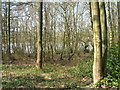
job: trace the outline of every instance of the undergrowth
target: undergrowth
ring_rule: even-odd
[[[97,88],[99,88],[99,86],[103,88],[120,88],[120,60],[118,58],[118,48],[117,44],[113,46],[112,46],[109,51],[109,56],[107,60],[107,76],[105,77],[97,83]]]
[[[33,65],[2,65],[2,73],[3,77],[2,78],[2,87],[5,88],[35,88],[33,87],[38,88],[72,88],[85,87],[91,83],[92,71],[92,60],[87,60],[79,63],[75,66],[62,66],[58,64],[55,65],[51,64],[45,64],[42,70],[37,70],[35,66]]]
[[[52,64],[48,63],[44,64],[44,66],[42,70],[37,70],[35,66],[33,65],[2,65],[2,76],[3,74],[2,81],[2,87],[5,88],[42,88],[80,88],[92,88],[92,74],[93,62],[93,58],[90,60],[83,60],[74,66],[65,66],[58,64]],[[107,62],[107,72],[106,77],[105,77],[97,83],[95,88],[119,88],[120,86],[120,73],[119,75],[120,69],[120,60],[118,60],[117,53],[117,48],[116,46],[111,48],[109,54]]]

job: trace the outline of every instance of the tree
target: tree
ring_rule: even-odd
[[[2,24],[1,22],[0,25],[0,65],[2,62]],[[1,17],[2,17],[2,13],[1,15],[2,11],[1,13],[2,9],[2,6],[1,8],[2,4],[0,0],[0,17]],[[3,20],[0,18],[0,22]],[[0,67],[1,69],[1,64]]]
[[[90,16],[91,24],[91,30],[93,28],[93,24],[92,17],[92,11],[91,6],[91,2],[89,2]]]
[[[9,41],[8,39],[9,45],[8,49],[9,51],[8,50],[9,58],[10,59],[11,50],[10,46],[11,48],[10,43],[10,0],[9,0],[8,7],[8,27],[9,37]]]
[[[115,15],[114,11],[115,13],[114,7],[115,5],[114,4],[116,3],[112,2],[108,2],[108,19],[110,31],[109,34],[109,42],[110,40],[109,44],[109,48],[111,48],[115,43],[115,27],[116,29],[115,25],[116,27],[115,23],[115,21],[114,17],[115,19]]]
[[[0,78],[2,79],[2,29],[1,31],[2,27],[2,23],[0,23]],[[0,22],[2,21],[1,16],[2,18],[2,11],[1,13],[2,9],[2,2],[0,0]],[[2,89],[2,83],[0,86],[0,89]]]
[[[94,56],[93,71],[93,77],[94,85],[96,83],[101,79],[102,75],[102,43],[101,32],[100,17],[99,2],[93,2],[91,3],[92,5],[92,10],[93,20],[93,24],[94,38]]]
[[[117,2],[118,12],[118,49],[119,47],[118,52],[118,60],[120,60],[120,2]]]
[[[103,1],[104,0],[102,0],[99,2],[100,10],[100,20],[101,24],[102,38],[102,71],[105,76],[106,67],[107,59],[107,22],[106,17],[105,4]]]
[[[39,21],[38,19],[39,23],[38,28],[38,32],[37,36],[38,34],[37,39],[37,67],[38,69],[42,69],[42,56],[43,52],[42,41],[42,29],[43,25],[42,21],[43,19],[42,10],[43,6],[43,2],[40,2],[39,5],[38,10],[39,8],[38,12],[39,16]]]

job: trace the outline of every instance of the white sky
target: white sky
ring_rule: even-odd
[[[100,1],[98,0],[0,0],[3,2],[10,2],[8,1],[13,2],[42,2],[40,1],[47,2],[87,2],[91,1],[89,2],[94,1]],[[104,0],[107,2],[115,2],[120,1],[120,0]]]

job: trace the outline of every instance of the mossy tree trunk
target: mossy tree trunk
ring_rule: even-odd
[[[38,10],[39,18],[38,23],[39,23],[38,28],[38,32],[37,36],[38,34],[37,39],[37,67],[38,69],[42,69],[42,62],[43,60],[42,56],[43,52],[42,43],[42,28],[43,24],[42,20],[43,20],[42,10],[43,6],[42,8],[43,4],[43,2],[40,2],[39,5]]]
[[[93,25],[94,39],[94,56],[93,71],[93,77],[94,85],[96,83],[101,79],[102,75],[102,43],[101,30],[100,17],[99,2],[93,2],[91,3],[92,9],[93,21]]]
[[[102,37],[102,71],[105,76],[106,71],[105,73],[106,70],[107,58],[107,25],[106,14],[105,7],[105,3],[103,1],[105,0],[101,0],[100,4],[99,2],[100,10],[100,19],[101,23]]]

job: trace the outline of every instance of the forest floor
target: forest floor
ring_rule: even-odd
[[[42,70],[37,70],[34,64],[8,64],[3,64],[2,67],[2,87],[5,88],[80,88],[90,88],[90,85],[91,87],[93,81],[92,80],[92,66],[93,60],[79,60],[73,64],[69,64],[73,62],[72,60],[70,63],[65,64],[53,63],[45,62]],[[63,60],[62,62],[64,62]]]

